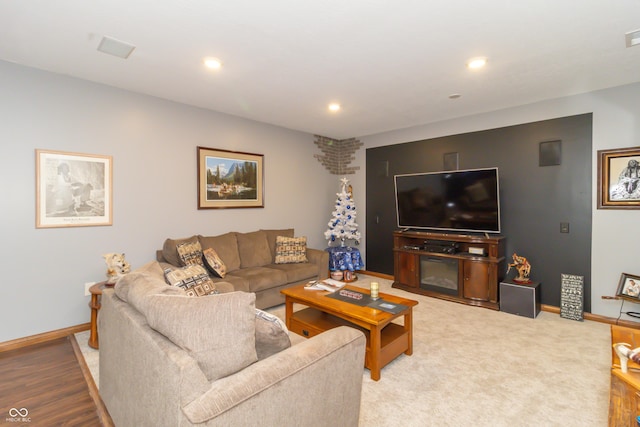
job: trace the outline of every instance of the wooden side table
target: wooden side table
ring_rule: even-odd
[[[94,284],[89,289],[91,295],[91,299],[89,306],[91,309],[91,317],[90,336],[88,341],[88,345],[94,349],[98,349],[99,345],[97,325],[97,320],[98,312],[101,306],[100,302],[100,298],[102,294],[103,289],[112,287],[114,285],[107,285],[105,281]]]

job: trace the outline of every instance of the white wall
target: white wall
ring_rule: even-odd
[[[124,252],[134,268],[152,260],[166,237],[186,237],[194,234],[215,235],[230,231],[251,231],[261,228],[295,228],[297,235],[307,235],[310,247],[325,248],[323,233],[332,211],[340,178],[328,173],[312,155],[319,153],[311,135],[208,111],[0,61],[0,181],[2,185],[2,204],[0,210],[2,272],[0,276],[0,342],[88,322],[90,317],[89,298],[84,296],[84,282],[104,281],[106,268],[101,255],[108,252]],[[113,156],[113,226],[46,229],[35,229],[35,152],[36,148]],[[265,209],[197,210],[196,146],[264,154],[265,190]]]
[[[593,154],[591,167],[593,171],[592,264],[592,313],[617,318],[620,311],[621,301],[601,300],[602,296],[615,295],[620,273],[640,274],[637,244],[640,239],[640,210],[598,210],[596,193],[597,179],[597,150],[636,146],[640,146],[640,83],[528,105],[516,108],[477,115],[359,138],[364,144],[364,149],[469,132],[477,131],[593,112]],[[365,174],[358,174],[354,179],[354,187],[365,189]],[[622,311],[640,311],[640,305],[626,302]],[[357,164],[364,165],[366,152],[362,150],[357,153]],[[364,198],[361,202],[356,198],[361,216],[365,213]],[[535,270],[545,268],[534,264],[531,277],[535,277]],[[623,314],[622,319],[636,320]]]

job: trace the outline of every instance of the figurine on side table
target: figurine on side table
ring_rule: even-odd
[[[507,274],[513,266],[518,273],[517,277],[513,279],[514,282],[521,283],[530,283],[529,274],[530,276],[531,266],[526,258],[522,256],[518,256],[515,252],[512,257],[513,263],[508,264]]]
[[[106,285],[113,286],[119,278],[130,272],[131,268],[129,263],[125,259],[125,253],[109,253],[103,255],[108,268],[106,273],[107,277]]]

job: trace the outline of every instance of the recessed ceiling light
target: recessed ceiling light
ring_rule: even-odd
[[[212,69],[216,70],[221,68],[222,67],[222,63],[218,58],[208,57],[203,60],[205,66],[211,69]]]
[[[640,29],[637,29],[639,30],[632,31],[625,34],[626,46],[629,47],[640,45]]]
[[[483,57],[477,57],[479,58],[474,58],[470,60],[467,64],[468,67],[472,69],[477,69],[481,68],[485,66],[487,62],[487,59]]]
[[[328,105],[328,109],[332,112],[337,112],[341,109],[341,105],[338,103],[332,103]]]

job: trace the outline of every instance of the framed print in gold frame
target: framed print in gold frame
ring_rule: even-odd
[[[198,209],[239,208],[264,208],[264,174],[263,155],[250,153],[224,150],[202,147],[197,147],[198,205]]]
[[[602,150],[597,151],[598,161],[598,209],[640,209],[640,146],[620,149]]]

